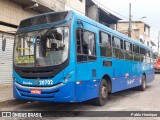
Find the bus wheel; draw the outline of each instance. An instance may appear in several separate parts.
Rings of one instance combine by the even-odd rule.
[[[105,105],[106,102],[108,98],[108,85],[106,80],[104,79],[103,78],[100,84],[99,92],[99,96],[98,97],[94,99],[94,104],[98,106],[101,106]]]
[[[142,82],[141,80],[142,84],[139,86],[139,90],[141,91],[145,91],[146,87],[146,76],[144,74],[142,77]]]

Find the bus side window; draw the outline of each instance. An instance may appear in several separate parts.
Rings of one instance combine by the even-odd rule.
[[[82,51],[81,47],[83,46],[81,45],[82,43],[81,44],[82,40],[81,42],[82,36],[81,32],[83,32],[79,29],[78,29],[76,34],[77,46],[77,53],[82,53],[81,49]]]
[[[134,44],[133,46],[133,50],[134,54],[133,52],[134,57],[134,61],[141,61],[140,48],[138,45]]]
[[[96,60],[96,48],[95,35],[94,33],[86,30],[83,30],[79,28],[79,30],[78,28],[76,32],[77,48],[77,60],[78,62],[89,61]]]
[[[151,56],[150,59],[151,59],[151,63],[154,63],[154,53],[153,55],[152,51],[150,51]]]
[[[144,48],[140,48],[141,60],[141,62],[145,62],[145,49]]]
[[[150,63],[150,51],[148,50],[146,50],[146,63]]]
[[[112,37],[112,41],[113,51],[113,56],[116,58],[120,59],[124,59],[124,55],[123,44],[123,40],[120,39],[116,37]]]
[[[133,60],[132,46],[132,43],[130,43],[126,41],[125,42],[124,44],[125,48],[125,52],[126,50],[125,55],[125,59],[129,60]]]
[[[104,57],[112,57],[112,53],[111,42],[111,35],[104,33],[105,32],[100,32],[100,39],[99,37],[100,43],[100,55]]]

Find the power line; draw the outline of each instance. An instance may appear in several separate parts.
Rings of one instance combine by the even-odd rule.
[[[109,10],[122,17],[125,18],[129,19],[129,18],[125,16],[120,14],[121,13],[116,12],[113,10],[107,7],[101,3],[96,0],[93,0],[105,8],[107,8]],[[106,11],[106,10],[105,9],[105,11]]]
[[[120,14],[121,13],[116,12],[113,10],[105,6],[99,2],[95,0],[92,0],[96,2],[105,8],[106,8],[116,14],[124,18],[129,19],[129,18],[125,16]],[[74,8],[70,6],[69,7],[73,9],[74,9],[79,12],[83,14],[85,14],[83,12],[79,11],[79,10]],[[60,1],[57,1],[60,3],[64,5],[66,4]],[[105,9],[103,10],[106,12],[107,12]]]

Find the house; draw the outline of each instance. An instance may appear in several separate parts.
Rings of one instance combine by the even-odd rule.
[[[131,24],[131,38],[132,38],[139,41],[143,43],[149,47],[152,47],[153,42],[151,42],[150,37],[150,26],[147,24],[141,21],[132,21]],[[118,31],[128,36],[128,34],[129,22],[127,21],[120,21],[119,23],[118,21],[117,27],[117,31]]]

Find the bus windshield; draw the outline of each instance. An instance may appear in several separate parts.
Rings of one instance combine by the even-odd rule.
[[[61,64],[67,60],[68,56],[69,38],[69,28],[67,27],[55,27],[57,28],[52,28],[39,30],[30,32],[22,33],[16,35],[15,45],[14,52],[14,63],[16,66],[23,67],[41,67],[52,66]]]

